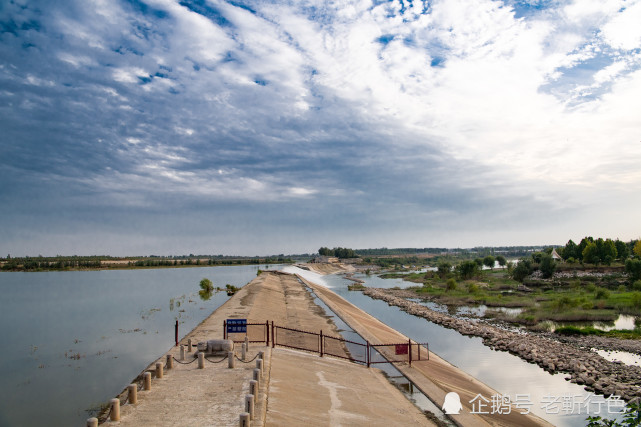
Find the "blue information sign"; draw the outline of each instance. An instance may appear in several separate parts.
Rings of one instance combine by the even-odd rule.
[[[246,333],[247,331],[247,319],[227,319],[227,333]]]

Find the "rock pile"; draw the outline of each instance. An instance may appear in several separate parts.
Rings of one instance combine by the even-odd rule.
[[[363,292],[372,298],[382,300],[391,305],[399,307],[404,311],[415,316],[420,316],[432,322],[457,331],[464,335],[481,337],[484,344],[494,349],[512,353],[531,363],[535,363],[549,372],[564,372],[569,374],[567,380],[585,386],[585,390],[605,395],[616,395],[629,402],[641,400],[641,367],[630,366],[617,362],[610,362],[596,353],[578,346],[523,332],[508,331],[483,323],[474,323],[431,310],[417,303],[389,294],[385,289],[367,288]]]

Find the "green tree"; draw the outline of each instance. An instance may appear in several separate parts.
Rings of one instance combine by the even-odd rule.
[[[478,274],[480,268],[477,262],[473,261],[465,261],[457,265],[456,269],[457,273],[462,280],[470,279]]]
[[[501,255],[497,255],[499,256],[496,256],[496,260],[499,264],[501,267],[505,267],[507,263],[507,261],[505,257]]]
[[[600,260],[599,251],[596,243],[594,241],[588,242],[582,252],[582,258],[583,262],[590,263],[597,265]]]
[[[331,256],[333,255],[333,251],[326,247],[321,247],[318,251],[319,255],[324,256]]]
[[[493,256],[489,255],[483,258],[483,265],[484,265],[493,270],[493,268],[495,264],[495,259]]]
[[[579,261],[583,262],[583,252],[586,246],[594,240],[592,237],[584,237],[578,245],[576,249],[576,258],[580,260]],[[588,262],[592,262],[590,261],[585,261]]]
[[[532,270],[532,262],[530,258],[521,258],[512,271],[512,278],[517,281],[522,282],[527,276],[531,274]]]
[[[483,259],[481,258],[475,258],[474,261],[477,265],[479,269],[481,269],[483,265]]]
[[[449,262],[443,261],[438,264],[437,268],[437,272],[440,277],[443,278],[445,277],[451,272],[452,266]]]
[[[641,258],[641,240],[638,240],[633,247],[633,252],[637,257]]]
[[[629,252],[627,244],[623,242],[618,239],[616,239],[614,243],[617,251],[617,257],[622,260],[624,260],[628,258]]]
[[[213,284],[211,280],[206,278],[203,278],[200,282],[200,288],[204,291],[209,292],[213,292],[214,288]]]
[[[617,251],[616,247],[615,242],[610,239],[606,239],[603,243],[600,253],[601,261],[608,265],[617,258]]]
[[[641,259],[627,259],[625,265],[625,269],[628,274],[630,278],[630,282],[633,282],[637,280],[641,279]]]
[[[543,278],[548,279],[546,278],[551,278],[554,274],[556,267],[556,263],[550,254],[545,254],[541,259],[540,263],[539,268],[542,274]]]
[[[577,252],[578,248],[578,246],[570,239],[566,244],[562,251],[562,258],[565,260],[569,260],[567,259],[572,258],[579,259],[580,257]]]

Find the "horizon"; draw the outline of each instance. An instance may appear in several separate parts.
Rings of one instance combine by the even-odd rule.
[[[337,4],[316,0],[299,1],[149,0],[85,1],[15,0],[0,7],[0,201],[0,253],[308,253],[329,240],[342,247],[505,247],[594,236],[629,241],[641,237],[638,214],[641,210],[641,123],[641,0],[574,1],[505,0],[365,1]]]
[[[152,253],[147,255],[140,254],[136,255],[92,254],[88,255],[64,255],[60,254],[52,255],[13,255],[9,253],[11,259],[16,258],[36,258],[41,257],[45,258],[66,257],[100,257],[123,258],[150,258],[154,257],[163,258],[195,258],[199,257],[220,258],[262,258],[300,256],[309,256],[318,255],[318,250],[312,251],[293,253],[274,253],[258,255],[222,254],[193,254],[195,253],[183,254],[172,253],[166,254],[156,254]],[[510,245],[462,247],[388,247],[366,248],[351,248],[354,252],[374,250],[387,250],[391,251],[402,250],[416,250],[416,252],[408,252],[406,255],[418,254],[427,250],[438,250],[450,252],[462,251],[465,252],[474,252],[474,250],[489,250],[506,249],[506,250],[519,248],[529,250],[555,248],[564,247],[566,244],[545,244],[543,245]],[[632,239],[631,241],[622,241],[627,244],[637,241],[639,239]],[[6,257],[0,257],[0,259],[10,259]],[[331,248],[337,248],[337,245]]]

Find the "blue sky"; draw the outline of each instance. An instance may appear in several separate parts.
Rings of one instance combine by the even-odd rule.
[[[375,247],[455,247],[560,243],[590,235],[630,240],[641,237],[641,27],[641,1],[607,0],[554,1],[478,0],[329,2],[325,1],[104,0],[6,1],[0,2],[0,251],[14,255],[97,254],[260,254],[315,252],[320,246]]]

